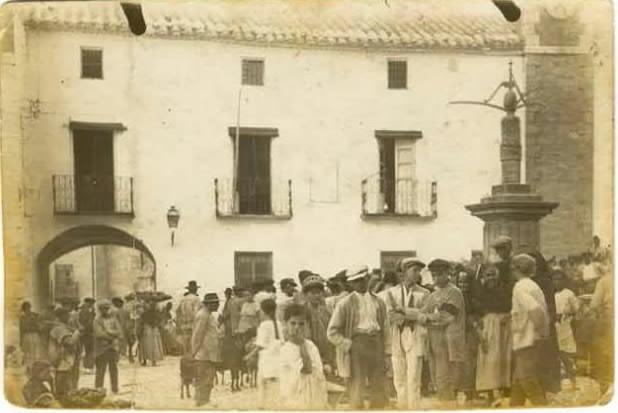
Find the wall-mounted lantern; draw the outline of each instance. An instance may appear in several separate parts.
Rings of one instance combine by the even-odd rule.
[[[178,226],[178,225],[180,218],[180,212],[174,207],[176,206],[171,206],[168,211],[167,213],[167,217],[168,227],[170,228],[171,232],[171,245],[173,246],[174,244],[175,230]]]

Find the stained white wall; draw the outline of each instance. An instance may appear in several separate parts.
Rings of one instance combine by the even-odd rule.
[[[357,262],[378,266],[380,250],[416,250],[421,257],[441,256],[452,259],[464,257],[482,245],[482,223],[464,210],[464,205],[478,201],[500,178],[499,165],[500,111],[475,106],[448,106],[449,100],[483,100],[507,77],[508,61],[513,60],[516,77],[523,80],[521,56],[450,53],[390,53],[342,50],[266,48],[191,40],[176,40],[86,33],[33,32],[27,37],[27,99],[40,99],[41,114],[24,122],[26,177],[29,186],[38,190],[33,202],[32,237],[34,257],[45,244],[67,228],[88,223],[103,223],[123,229],[145,242],[157,259],[158,288],[179,295],[189,279],[196,279],[208,290],[220,291],[234,282],[233,251],[273,251],[275,279],[294,275],[304,267],[328,275]],[[242,57],[265,58],[265,86],[242,88],[240,126],[276,127],[281,135],[272,142],[272,173],[274,181],[292,179],[294,216],[290,221],[258,220],[217,220],[215,212],[213,179],[232,177],[233,147],[226,128],[235,126]],[[71,173],[73,162],[69,120],[124,123],[128,129],[114,137],[116,174],[135,178],[135,218],[111,217],[62,217],[53,215],[51,175]],[[438,181],[438,218],[431,220],[404,219],[385,221],[361,220],[361,179],[378,172],[378,148],[374,133],[375,129],[420,130],[424,136],[417,144],[417,178]],[[104,80],[80,79],[80,46],[104,48]],[[387,90],[387,61],[389,57],[406,57],[408,62],[409,89]],[[171,247],[165,214],[171,205],[177,206],[182,213],[175,246]],[[334,198],[336,164],[339,170],[338,203],[317,203],[310,200],[310,180],[315,197]]]

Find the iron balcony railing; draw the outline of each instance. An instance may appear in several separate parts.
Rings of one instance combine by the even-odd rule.
[[[232,217],[266,217],[288,219],[292,218],[292,185],[291,180],[276,181],[260,179],[240,179],[236,184],[236,191],[232,179],[222,178],[214,179],[215,189],[216,216],[221,218]]]
[[[362,213],[363,217],[382,216],[392,216],[437,218],[437,182],[426,182],[413,179],[400,179],[390,180],[375,176],[362,180]]]
[[[53,193],[54,213],[58,215],[74,214],[95,215],[134,215],[134,196],[133,177],[99,175],[53,175],[52,179]]]

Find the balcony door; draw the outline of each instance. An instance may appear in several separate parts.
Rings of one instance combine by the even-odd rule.
[[[414,141],[406,139],[397,139],[394,146],[395,152],[394,156],[395,164],[395,177],[396,181],[395,190],[395,212],[398,214],[409,214],[415,212],[414,174],[415,167],[414,160]]]
[[[239,214],[246,214],[267,215],[271,213],[271,158],[270,153],[271,139],[267,137],[255,136],[241,136],[239,144],[240,148],[238,162],[238,178],[237,182],[238,202]]]
[[[414,187],[415,165],[414,140],[410,139],[381,139],[379,143],[380,147],[380,190],[384,197],[385,212],[400,214],[414,213]]]
[[[114,212],[114,174],[113,151],[113,130],[85,130],[74,129],[73,136],[76,205],[78,212]]]

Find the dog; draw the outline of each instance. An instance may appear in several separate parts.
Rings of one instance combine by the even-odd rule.
[[[180,395],[181,399],[184,399],[185,391],[186,390],[187,397],[191,399],[191,390],[190,392],[191,385],[193,385],[196,379],[197,371],[195,360],[189,356],[185,355],[180,360],[180,374],[181,380]]]

